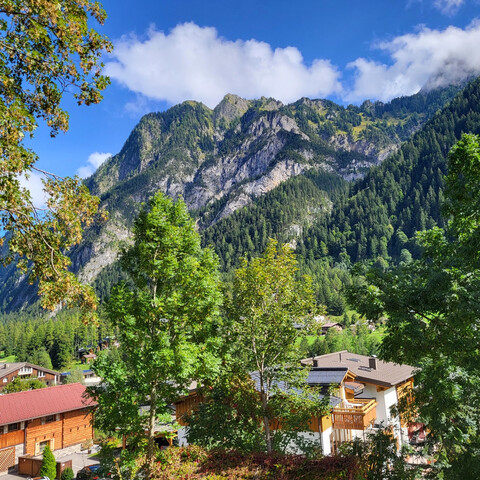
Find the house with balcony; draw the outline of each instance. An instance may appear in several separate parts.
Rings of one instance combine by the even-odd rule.
[[[309,386],[317,387],[318,396],[328,396],[331,409],[330,415],[321,415],[312,417],[305,435],[312,439],[317,439],[324,455],[328,455],[335,451],[341,443],[358,438],[366,438],[366,433],[380,426],[391,426],[399,445],[408,442],[408,426],[402,424],[399,418],[392,413],[392,409],[402,397],[409,394],[413,385],[414,367],[385,362],[375,358],[343,351],[301,360],[303,366],[310,367],[306,381]],[[187,444],[186,431],[188,427],[185,418],[203,399],[197,392],[196,384],[192,384],[189,393],[176,402],[176,420],[182,427],[178,432],[179,444]],[[251,372],[252,378],[255,382],[255,372]]]
[[[34,378],[45,383],[48,386],[53,386],[58,384],[60,380],[60,372],[59,372],[26,362],[0,362],[0,392],[17,377],[23,379],[29,379]]]
[[[341,351],[305,359],[300,362],[305,366],[311,367],[312,371],[334,368],[343,368],[348,370],[348,374],[341,382],[337,382],[334,390],[340,401],[332,410],[330,440],[330,449],[334,450],[340,443],[359,437],[364,438],[367,431],[379,426],[391,427],[399,446],[408,443],[408,425],[403,424],[400,418],[394,414],[392,409],[398,405],[401,399],[412,392],[415,369],[411,366],[382,361],[377,358],[351,353],[347,351]]]
[[[85,387],[77,382],[72,384],[49,387],[40,389],[0,395],[0,474],[6,473],[17,465],[20,457],[27,455],[34,456],[41,455],[47,444],[56,455],[73,451],[80,449],[82,444],[93,439],[92,411],[96,403],[85,396]]]

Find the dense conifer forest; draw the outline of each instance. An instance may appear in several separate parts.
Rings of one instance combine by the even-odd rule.
[[[444,225],[441,216],[442,193],[447,153],[463,132],[480,133],[480,80],[474,80],[442,109],[434,114],[458,89],[453,88],[396,99],[388,104],[365,102],[360,106],[339,107],[332,102],[323,101],[325,114],[315,116],[306,99],[279,108],[295,119],[316,142],[317,147],[329,152],[333,149],[322,144],[330,129],[347,131],[351,136],[375,136],[380,143],[387,138],[404,141],[398,151],[357,181],[350,183],[334,172],[312,167],[304,173],[288,180],[247,206],[220,220],[217,216],[225,200],[219,200],[200,210],[191,212],[201,230],[203,245],[212,245],[218,255],[224,279],[228,282],[241,257],[253,257],[263,251],[270,237],[289,243],[295,248],[301,273],[312,275],[317,303],[325,305],[329,315],[345,316],[345,324],[350,323],[343,288],[351,283],[350,268],[356,262],[370,262],[382,267],[408,262],[421,254],[414,237],[416,231]],[[75,357],[77,348],[96,344],[100,337],[114,333],[101,318],[100,327],[85,327],[74,312],[61,312],[55,316],[46,318],[36,306],[20,313],[4,314],[0,326],[0,343],[5,355],[15,355],[17,359],[63,368]],[[212,124],[204,119],[205,111],[187,104],[170,110],[163,120],[162,129],[168,131],[176,120],[177,110],[187,110],[187,123],[176,127],[176,137],[170,137],[170,144],[186,141],[198,144],[198,135],[191,136],[191,129],[201,124],[208,130]],[[101,301],[108,299],[111,287],[121,279],[127,279],[116,262],[97,275],[94,285]],[[18,275],[11,274],[11,265],[0,296],[4,308],[12,301],[13,287],[20,281]],[[260,115],[268,102],[264,99],[250,105],[250,113],[241,121],[250,122],[252,116]],[[365,340],[358,349],[354,341],[343,339],[335,341],[364,352]],[[299,138],[292,137],[292,145],[287,144],[281,155],[294,152]],[[341,162],[342,154],[346,160],[353,155],[349,152],[337,153],[337,162]],[[126,186],[130,189],[142,180],[135,176]],[[426,116],[431,118],[422,128],[412,135]],[[303,344],[300,350],[306,354],[311,350],[311,345]],[[206,136],[199,147],[209,151]],[[120,184],[114,191],[115,197],[121,194]],[[371,352],[377,347],[373,340],[368,348]],[[330,347],[316,346],[322,349],[334,349],[332,341]],[[228,127],[235,128],[236,119]],[[109,192],[103,200],[112,198]],[[142,122],[150,121],[148,115]],[[31,294],[36,290],[30,286]]]

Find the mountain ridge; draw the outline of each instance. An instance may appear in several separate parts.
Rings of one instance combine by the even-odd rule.
[[[119,249],[129,241],[131,226],[141,204],[155,191],[160,190],[173,197],[183,196],[202,229],[209,228],[293,178],[311,172],[328,173],[350,180],[362,177],[372,166],[379,164],[428,119],[436,108],[452,98],[456,90],[452,88],[398,99],[387,104],[366,102],[359,107],[354,106],[342,107],[328,100],[312,100],[304,98],[286,106],[273,99],[246,100],[229,94],[213,110],[200,103],[191,101],[177,105],[164,112],[146,114],[133,130],[119,153],[106,161],[86,183],[94,194],[100,195],[102,207],[110,211],[109,221],[86,232],[85,240],[71,251],[73,267],[84,281],[93,282],[101,270],[114,262]],[[6,310],[20,307],[26,299],[20,294],[12,301],[7,300],[5,292],[0,291],[0,300]]]

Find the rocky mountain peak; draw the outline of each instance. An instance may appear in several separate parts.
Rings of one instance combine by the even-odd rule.
[[[232,121],[240,117],[250,108],[251,102],[233,94],[227,94],[217,106],[213,109],[213,119],[215,124],[219,125],[223,119],[225,126],[228,127]]]

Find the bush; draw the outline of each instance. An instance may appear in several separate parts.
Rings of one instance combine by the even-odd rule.
[[[61,474],[60,480],[73,480],[74,476],[74,473],[72,468],[68,467],[66,468],[65,468]]]
[[[45,476],[52,480],[56,479],[56,461],[54,456],[48,444],[43,451],[43,459],[41,468],[38,476]]]

